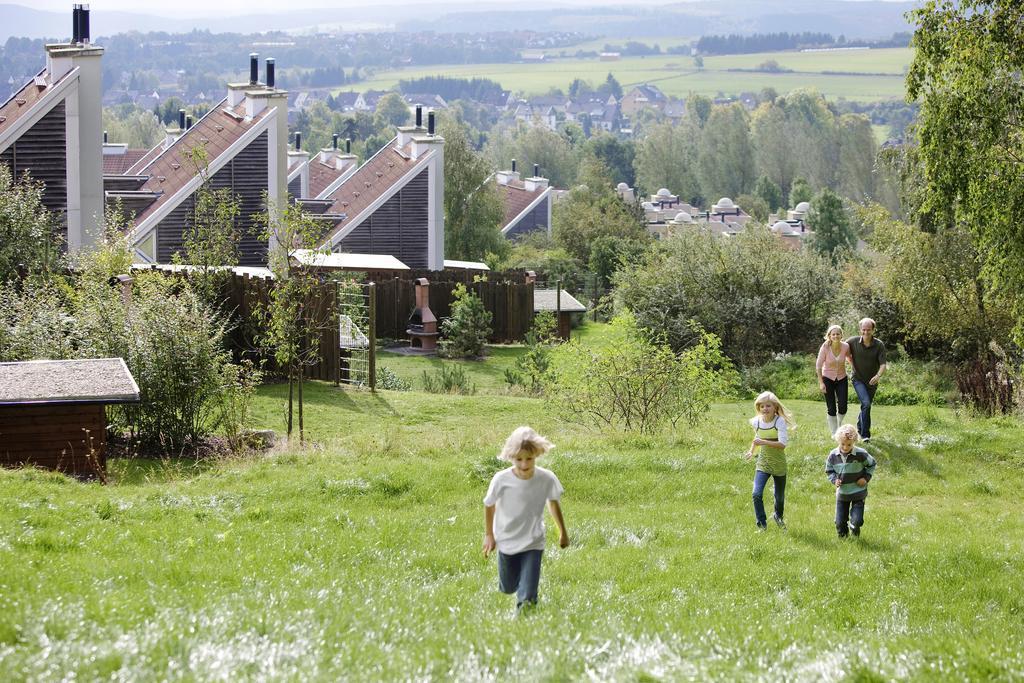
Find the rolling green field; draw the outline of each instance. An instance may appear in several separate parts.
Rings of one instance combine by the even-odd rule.
[[[399,80],[435,75],[466,78],[480,77],[492,79],[509,89],[530,94],[542,94],[554,86],[566,90],[574,78],[581,78],[597,85],[611,72],[625,88],[642,83],[654,83],[667,94],[682,97],[692,92],[710,96],[757,92],[766,87],[774,87],[780,94],[802,87],[816,89],[827,97],[866,101],[903,98],[904,94],[904,70],[912,58],[912,49],[888,49],[807,53],[788,52],[706,57],[704,69],[698,72],[689,56],[669,55],[624,58],[614,62],[603,62],[596,60],[556,59],[543,63],[454,65],[404,69],[382,72],[357,86],[360,90],[394,88]],[[736,71],[732,69],[753,69],[769,59],[794,72],[775,73]]]
[[[1019,507],[1024,429],[1013,419],[976,419],[934,407],[875,407],[876,437],[869,446],[879,463],[869,496],[863,536],[853,541],[834,538],[832,489],[821,473],[828,448],[821,402],[791,401],[799,425],[790,437],[786,517],[790,530],[755,531],[750,501],[752,466],[740,458],[749,438],[747,402],[717,405],[704,425],[653,438],[603,434],[563,422],[545,400],[490,393],[471,397],[444,397],[417,392],[359,392],[313,382],[306,390],[310,445],[227,461],[111,461],[114,483],[106,487],[33,471],[0,471],[0,680],[665,680],[1018,680],[1024,676],[1024,594],[1024,520]],[[563,551],[548,540],[538,610],[516,618],[511,598],[497,593],[495,560],[481,557],[482,495],[500,463],[493,457],[512,427],[531,423],[558,445],[540,464],[554,469],[567,489],[562,503],[573,545]],[[263,387],[254,405],[259,424],[282,430],[285,386]],[[491,374],[485,363],[470,367],[476,382]]]

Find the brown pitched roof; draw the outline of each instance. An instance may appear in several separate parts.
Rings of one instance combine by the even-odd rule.
[[[53,83],[48,83],[48,75],[46,69],[44,69],[0,106],[0,133],[12,127],[17,120],[32,110],[33,106],[70,73]]]
[[[368,160],[330,196],[335,202],[327,212],[333,214],[345,214],[348,218],[334,227],[325,237],[325,242],[352,222],[347,220],[355,217],[394,187],[419,161],[410,157],[411,145],[407,145],[401,152],[394,147],[395,139],[392,139],[387,146]]]
[[[343,174],[345,169],[339,170],[332,164],[325,164],[318,159],[310,160],[309,169],[309,193],[311,197],[315,198]]]
[[[498,187],[504,190],[505,210],[505,217],[503,227],[507,227],[510,223],[543,194],[547,188],[538,188],[531,192],[527,190],[523,181],[519,180],[512,180],[506,185]]]
[[[151,176],[141,189],[155,192],[161,190],[164,194],[144,212],[136,216],[136,225],[149,217],[195,177],[195,168],[185,157],[186,153],[198,145],[204,145],[208,156],[208,162],[211,166],[225,151],[248,131],[255,127],[270,112],[267,107],[251,120],[236,117],[244,117],[245,103],[238,105],[232,111],[235,115],[225,112],[226,98],[213,108],[169,148],[142,168],[135,167],[138,174]]]
[[[126,149],[123,154],[103,154],[103,175],[124,175],[126,171],[141,159],[148,154],[148,150],[144,149]]]

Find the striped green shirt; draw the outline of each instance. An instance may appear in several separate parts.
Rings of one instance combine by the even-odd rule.
[[[839,500],[846,501],[861,500],[867,497],[867,486],[861,486],[856,482],[862,478],[871,481],[876,463],[875,459],[864,449],[855,446],[850,453],[843,453],[839,447],[831,451],[826,460],[825,469],[826,476],[833,485],[838,484],[836,495]]]

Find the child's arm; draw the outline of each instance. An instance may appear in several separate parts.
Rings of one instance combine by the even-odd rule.
[[[831,457],[826,458],[825,473],[830,482],[838,488],[838,487],[842,485],[842,478],[835,470]]]
[[[873,474],[876,464],[875,459],[869,454],[867,454],[863,473],[861,478],[857,482],[859,486],[866,486],[873,476]]]
[[[548,504],[550,513],[554,519],[559,530],[559,544],[561,548],[565,548],[569,546],[570,542],[569,536],[566,529],[559,501],[555,500],[549,500]]]
[[[494,537],[493,527],[495,511],[495,506],[485,506],[485,532],[483,544],[483,555],[486,557],[496,549],[496,543]]]

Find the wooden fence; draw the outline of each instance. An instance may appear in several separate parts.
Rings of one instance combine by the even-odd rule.
[[[460,283],[480,297],[485,307],[492,315],[492,333],[488,341],[496,343],[518,342],[523,340],[532,323],[533,315],[533,285],[524,283],[485,281],[480,282],[434,281],[429,279],[429,307],[440,322],[450,316],[454,299],[453,290]],[[376,282],[376,332],[378,338],[405,339],[408,320],[415,307],[415,292],[413,282],[402,278],[390,278]]]
[[[488,341],[496,343],[518,342],[523,340],[532,323],[534,302],[532,283],[506,281],[430,281],[429,306],[440,322],[450,315],[455,285],[462,284],[479,296],[485,307],[492,315],[492,333]],[[262,360],[265,368],[273,372],[277,369],[274,359],[261,354],[258,340],[267,322],[260,317],[262,312],[267,310],[274,283],[273,279],[233,273],[227,280],[225,293],[229,308],[235,312],[239,324],[232,330],[231,339],[236,355]],[[337,323],[338,301],[336,284],[328,281],[313,290],[306,305],[314,313],[316,333],[310,343],[319,346],[319,362],[307,368],[307,376],[326,381],[338,381],[347,370],[340,348],[339,328]],[[405,278],[391,277],[376,282],[374,289],[375,307],[375,338],[405,340],[408,320],[414,309],[414,281]],[[363,284],[363,292],[370,294],[369,284]]]

